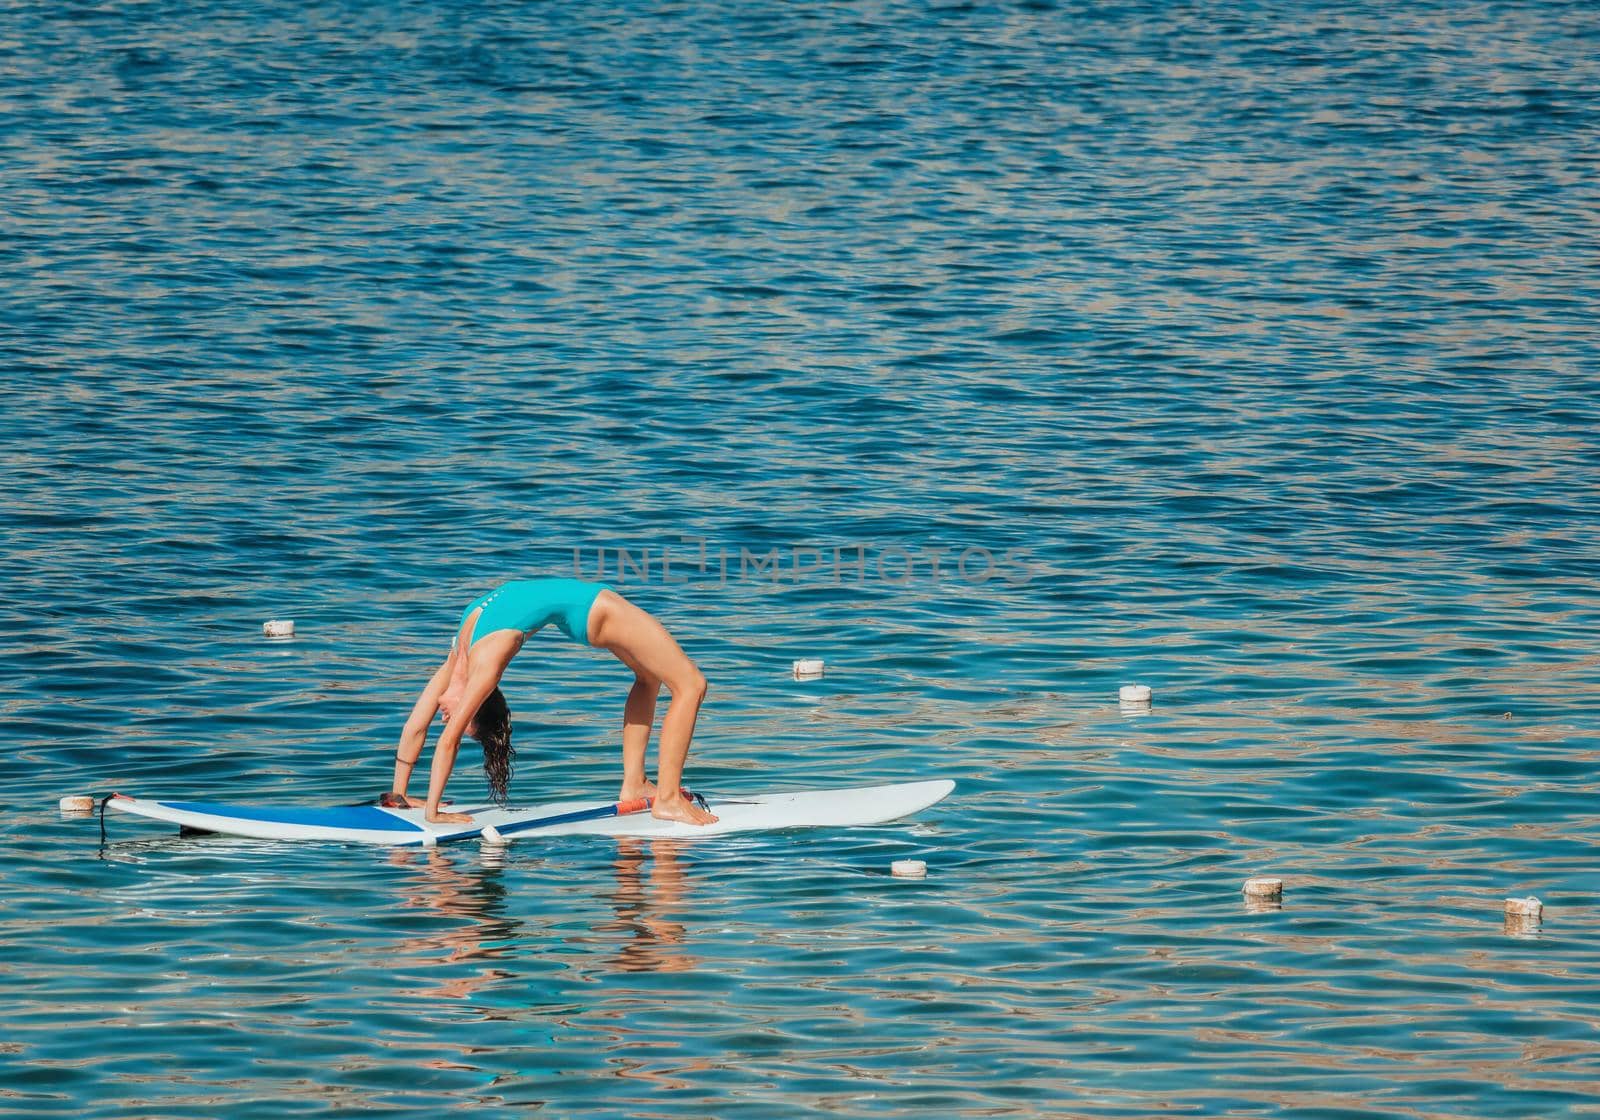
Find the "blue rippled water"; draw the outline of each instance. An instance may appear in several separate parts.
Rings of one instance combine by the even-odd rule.
[[[1600,19],[1577,3],[863,4],[161,3],[0,3],[0,527],[3,531],[0,1114],[31,1117],[510,1116],[745,1117],[1592,1116],[1600,1077],[1597,858],[1600,295]],[[956,796],[912,822],[671,846],[573,839],[414,854],[178,837],[148,822],[58,820],[55,798],[84,791],[338,804],[380,792],[402,719],[465,603],[500,578],[577,572],[605,577],[667,622],[712,681],[689,773],[699,789],[732,792],[950,776]],[[541,634],[509,672],[525,800],[611,792],[626,673],[607,659]],[[1547,905],[1542,927],[1505,927],[1502,900],[1534,893]],[[1282,905],[1245,905],[1242,880],[1281,875]],[[1149,711],[1121,709],[1119,684],[1151,685]],[[897,857],[925,859],[927,881],[890,878]],[[821,681],[790,678],[798,656],[827,658]],[[296,620],[292,643],[261,638],[268,618]],[[452,791],[482,790],[469,753]]]

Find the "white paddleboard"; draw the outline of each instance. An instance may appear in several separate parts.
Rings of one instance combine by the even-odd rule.
[[[450,808],[472,815],[472,824],[427,824],[420,809],[406,810],[375,806],[303,807],[154,800],[115,794],[106,803],[109,808],[206,832],[263,839],[329,841],[401,846],[433,846],[442,842],[479,837],[513,839],[524,836],[592,835],[679,838],[702,838],[740,832],[816,827],[843,827],[883,823],[919,812],[945,798],[955,787],[951,780],[926,781],[852,788],[707,798],[710,810],[720,818],[714,825],[698,826],[654,818],[647,810],[618,815],[616,803],[571,800],[521,808]]]

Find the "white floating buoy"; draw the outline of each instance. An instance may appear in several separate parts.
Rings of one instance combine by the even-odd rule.
[[[263,632],[266,637],[273,638],[285,638],[294,636],[294,622],[290,620],[273,620],[263,623]]]
[[[85,814],[93,812],[95,805],[95,799],[88,795],[71,795],[60,798],[60,811],[65,814]]]
[[[1283,882],[1280,878],[1268,877],[1256,877],[1244,881],[1243,892],[1247,897],[1255,899],[1267,899],[1280,898],[1283,890]]]
[[[797,678],[821,677],[824,673],[824,661],[818,657],[809,659],[801,659],[793,661],[793,674]]]
[[[1130,704],[1149,704],[1152,698],[1151,688],[1144,685],[1133,684],[1122,686],[1119,691],[1119,702]]]
[[[1504,929],[1507,935],[1521,937],[1535,936],[1542,931],[1542,918],[1543,904],[1537,897],[1524,898],[1506,898],[1504,905]]]
[[[1543,906],[1541,900],[1531,896],[1527,898],[1507,898],[1504,904],[1505,914],[1508,919],[1515,919],[1522,922],[1537,921],[1541,919]]]
[[[927,873],[925,861],[907,859],[893,861],[891,865],[892,876],[904,878],[925,878]]]

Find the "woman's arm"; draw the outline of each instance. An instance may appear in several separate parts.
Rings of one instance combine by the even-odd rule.
[[[483,702],[497,686],[507,666],[521,644],[519,634],[515,639],[508,633],[504,642],[495,634],[475,645],[463,694],[436,742],[424,818],[430,822],[470,823],[470,816],[438,811],[444,788],[452,771],[461,740]]]
[[[428,729],[439,708],[439,699],[449,682],[455,655],[453,650],[422,690],[405,724],[397,747],[392,792],[404,800],[409,807],[416,807],[405,794],[408,782],[425,745]]]

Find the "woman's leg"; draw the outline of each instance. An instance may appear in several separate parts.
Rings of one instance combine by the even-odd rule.
[[[706,679],[662,625],[648,613],[607,589],[601,592],[589,617],[589,643],[612,652],[647,683],[652,679],[666,686],[671,696],[658,741],[656,794],[652,812],[655,816],[701,824],[713,823],[717,818],[681,796],[682,773],[700,707],[706,693]],[[632,721],[625,715],[624,745],[625,783],[632,744],[639,741],[642,761],[642,743],[636,731],[632,740],[628,734]],[[635,692],[642,691],[636,679]],[[649,724],[643,728],[647,738]],[[654,696],[650,702],[653,715]]]
[[[636,679],[629,693],[625,706],[622,737],[623,778],[618,800],[626,801],[653,795],[654,791],[647,779],[645,767],[647,751],[661,680],[636,671]]]

